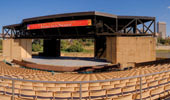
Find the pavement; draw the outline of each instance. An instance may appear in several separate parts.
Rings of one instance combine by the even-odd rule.
[[[78,66],[76,67],[83,66],[89,66],[104,65],[111,64],[111,63],[104,61],[106,60],[101,59],[97,59],[89,57],[65,57],[67,56],[63,57],[44,57],[36,56],[32,58],[23,59],[26,61],[27,61],[39,64],[49,65],[53,65],[58,66],[56,65],[61,66]]]

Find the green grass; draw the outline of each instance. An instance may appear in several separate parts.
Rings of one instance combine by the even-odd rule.
[[[94,51],[90,49],[86,49],[82,52],[87,53],[94,53]]]
[[[94,53],[94,51],[90,49],[91,50],[85,49],[81,52],[79,53]],[[62,50],[61,52],[64,53],[76,53],[74,52],[70,52]]]
[[[79,52],[80,53],[86,53],[90,54],[94,53],[94,46],[93,45],[91,46],[84,46],[83,49],[84,47],[83,51]],[[79,53],[77,52],[69,52],[65,50],[61,50],[62,53]]]
[[[156,50],[156,53],[170,53],[170,50]]]

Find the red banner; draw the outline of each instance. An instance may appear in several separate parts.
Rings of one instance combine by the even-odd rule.
[[[92,21],[89,19],[85,20],[78,20],[64,21],[52,22],[46,23],[32,24],[27,25],[27,30],[40,29],[54,28],[61,27],[67,27],[82,26],[91,26],[92,25]]]

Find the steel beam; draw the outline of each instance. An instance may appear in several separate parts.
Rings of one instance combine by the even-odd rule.
[[[120,30],[124,30],[126,28],[136,20],[137,19],[134,19],[131,21]]]

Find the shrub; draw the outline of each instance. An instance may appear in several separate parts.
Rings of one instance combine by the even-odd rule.
[[[82,52],[84,50],[82,44],[78,42],[70,46],[65,50],[68,52]]]
[[[32,44],[32,51],[36,52],[41,51],[43,51],[43,47],[39,44]]]
[[[68,45],[67,41],[63,40],[61,40],[61,51],[65,51],[67,49],[67,45]]]
[[[93,42],[88,42],[84,45],[89,46],[93,45]]]
[[[169,45],[170,43],[170,39],[165,39],[159,38],[157,39],[158,43],[165,45]]]
[[[37,52],[43,51],[43,40],[41,39],[34,39],[32,43],[32,51]]]

